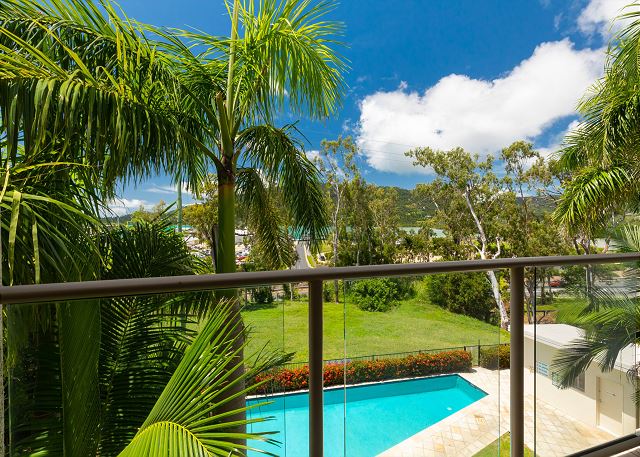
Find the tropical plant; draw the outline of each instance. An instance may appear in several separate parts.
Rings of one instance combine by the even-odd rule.
[[[414,159],[414,165],[432,168],[436,175],[432,183],[419,185],[420,192],[430,195],[437,208],[437,218],[447,222],[447,231],[459,245],[465,240],[482,260],[499,258],[502,252],[502,240],[504,228],[497,222],[502,216],[504,202],[514,197],[503,191],[503,184],[493,171],[493,157],[489,156],[482,161],[477,154],[472,154],[459,147],[446,151],[435,150],[428,147],[421,147],[409,151],[404,154]],[[497,276],[494,271],[487,271],[486,275],[490,283],[495,303],[499,311],[501,327],[507,328],[509,317],[501,293]]]
[[[554,368],[558,370],[560,384],[564,387],[570,387],[578,377],[594,362],[605,372],[613,370],[622,351],[630,346],[635,348],[640,342],[640,305],[637,285],[640,278],[640,265],[636,264],[625,271],[625,282],[629,288],[629,292],[611,291],[606,289],[591,289],[592,297],[584,311],[579,315],[577,324],[583,329],[585,335],[561,349],[553,362]],[[625,225],[619,229],[615,245],[620,252],[640,252],[640,225]],[[635,363],[628,372],[629,380],[639,388],[640,364]],[[636,403],[640,403],[640,389],[636,389],[635,396]]]
[[[23,355],[11,364],[10,377],[9,406],[11,455],[33,455],[41,452],[69,456],[107,455],[244,455],[242,440],[259,437],[237,431],[237,424],[225,413],[225,405],[233,400],[228,391],[271,365],[275,359],[263,358],[237,378],[228,378],[238,363],[235,325],[230,303],[218,301],[210,291],[184,294],[123,297],[65,303],[37,305],[51,315],[52,325],[33,329],[28,336],[29,344],[22,347]],[[102,256],[106,261],[100,275],[101,279],[115,279],[196,273],[201,265],[189,252],[180,236],[166,229],[166,225],[142,223],[130,229],[121,227],[103,234],[97,242]],[[198,335],[193,329],[203,317],[207,321]],[[8,320],[16,317],[11,306]],[[249,383],[242,393],[252,390]]]
[[[604,226],[618,213],[630,208],[636,208],[638,203],[640,169],[637,152],[640,141],[640,96],[637,89],[640,78],[640,12],[636,6],[632,9],[627,9],[618,19],[630,22],[610,42],[606,60],[604,76],[590,88],[578,106],[578,110],[583,118],[579,126],[567,135],[558,163],[565,175],[564,192],[555,213],[556,218],[572,230],[590,234]]]
[[[317,169],[305,154],[295,125],[274,126],[274,117],[285,108],[295,115],[307,115],[313,118],[325,118],[337,110],[344,85],[342,73],[346,65],[333,49],[342,33],[342,24],[325,18],[334,7],[333,1],[289,0],[245,1],[236,0],[228,7],[231,24],[230,37],[213,37],[194,32],[153,30],[166,39],[165,47],[175,58],[174,63],[187,93],[180,104],[198,119],[203,137],[189,137],[195,149],[215,166],[217,178],[218,221],[215,251],[215,269],[218,274],[236,271],[235,240],[236,212],[239,206],[253,235],[253,250],[269,254],[262,259],[272,269],[293,265],[294,258],[287,226],[293,226],[310,241],[313,250],[325,236],[327,224],[322,188]],[[245,401],[242,397],[234,394],[237,401],[236,410]],[[193,49],[204,50],[196,56]],[[283,217],[283,209],[287,209],[288,217]]]
[[[272,267],[288,266],[292,263],[290,243],[280,211],[275,210],[273,191],[279,191],[285,207],[290,211],[292,225],[299,228],[315,245],[325,235],[326,217],[318,171],[303,152],[295,124],[277,128],[273,123],[276,114],[285,107],[295,114],[302,114],[317,118],[328,117],[337,108],[344,85],[341,74],[346,65],[332,48],[342,31],[341,24],[324,18],[334,7],[333,1],[314,4],[309,0],[265,1],[256,6],[253,1],[242,2],[235,0],[229,7],[231,30],[230,37],[216,38],[192,32],[160,32],[172,45],[167,47],[177,56],[175,64],[181,71],[182,83],[190,92],[183,102],[200,120],[206,135],[206,140],[192,139],[199,151],[215,165],[217,175],[218,195],[218,235],[216,253],[216,271],[220,273],[235,271],[234,237],[237,205],[242,207],[250,227],[255,234],[254,243],[265,252],[270,252]],[[197,56],[192,53],[193,48],[205,50]]]
[[[191,137],[200,137],[199,123],[180,108],[181,92],[180,83],[167,58],[158,51],[158,45],[145,37],[140,26],[129,20],[107,0],[100,0],[99,4],[69,0],[51,2],[34,0],[7,0],[0,4],[0,107],[2,122],[1,137],[10,156],[14,157],[19,147],[23,145],[25,158],[44,150],[50,155],[49,160],[87,164],[99,172],[101,189],[111,194],[118,179],[138,180],[151,173],[163,171],[175,175],[182,169],[194,187],[204,172],[204,162],[199,155],[184,153]],[[91,186],[96,181],[84,181],[85,186]]]

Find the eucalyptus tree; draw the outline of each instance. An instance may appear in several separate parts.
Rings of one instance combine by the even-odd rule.
[[[413,158],[415,165],[432,168],[436,175],[433,182],[422,187],[432,195],[437,214],[444,219],[454,218],[455,224],[451,227],[457,232],[453,235],[461,241],[468,239],[474,240],[472,245],[480,259],[497,258],[502,254],[502,239],[499,226],[492,222],[496,219],[495,214],[500,212],[500,208],[504,195],[501,182],[493,172],[493,158],[489,157],[483,161],[461,148],[455,148],[449,151],[440,151],[426,147],[409,150],[406,155]],[[494,271],[487,271],[486,275],[490,283],[495,302],[500,314],[501,325],[506,328],[509,322],[509,317],[504,303],[497,278]]]
[[[345,138],[340,136],[335,140],[322,140],[321,149],[314,161],[325,178],[326,185],[328,192],[329,207],[331,208],[332,240],[332,246],[333,250],[332,263],[334,267],[338,265],[339,231],[340,232],[339,222],[344,219],[342,212],[348,183],[355,177],[359,175],[358,169],[355,165],[354,160],[358,152],[357,146],[350,136]],[[339,292],[339,281],[334,280],[334,296],[338,302]]]

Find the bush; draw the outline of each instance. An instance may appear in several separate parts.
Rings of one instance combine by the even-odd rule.
[[[504,345],[500,345],[485,347],[481,347],[479,355],[479,366],[489,369],[508,369],[510,366],[510,346],[506,344]]]
[[[258,287],[252,291],[252,295],[254,303],[263,304],[269,304],[273,303],[274,299],[271,287]]]
[[[368,361],[354,361],[343,364],[328,364],[324,366],[324,386],[343,385],[346,367],[347,383],[352,384],[432,375],[468,371],[472,368],[472,355],[464,350],[455,350],[429,354],[420,354],[399,358]],[[256,393],[261,394],[308,389],[309,369],[307,365],[299,368],[291,369],[286,368],[274,370],[255,376],[254,383],[264,382],[256,389]]]
[[[328,281],[323,281],[323,300],[326,302],[338,302],[343,299],[343,286],[344,288],[343,280],[338,280],[338,297],[336,300],[335,293],[335,284],[333,280]]]
[[[366,311],[373,311],[384,312],[389,310],[398,305],[398,300],[404,299],[410,297],[414,292],[412,281],[404,278],[375,278],[373,279],[361,280],[353,283],[350,290],[351,297],[359,308]]]
[[[426,293],[430,302],[455,313],[462,314],[491,323],[497,323],[497,310],[489,281],[484,273],[449,273],[445,274],[431,275],[425,277]]]

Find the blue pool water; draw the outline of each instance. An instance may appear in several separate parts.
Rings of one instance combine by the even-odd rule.
[[[324,447],[326,457],[345,457],[345,437],[346,441],[346,457],[372,457],[388,449],[427,427],[439,421],[485,396],[484,392],[458,375],[447,375],[413,380],[382,383],[339,389],[326,390],[324,396]],[[272,438],[283,444],[276,445],[251,440],[250,445],[280,456],[295,457],[308,456],[308,393],[298,393],[253,399],[250,403],[255,404],[270,400],[274,403],[248,411],[248,417],[271,417],[275,419],[248,426],[252,432],[278,431]],[[248,456],[263,455],[251,451]]]

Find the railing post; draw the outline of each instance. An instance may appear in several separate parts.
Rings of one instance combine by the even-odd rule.
[[[319,280],[309,281],[309,400],[309,457],[323,457],[323,282]]]
[[[511,457],[523,457],[524,441],[524,318],[524,267],[513,267],[510,272],[510,399],[510,439]]]

